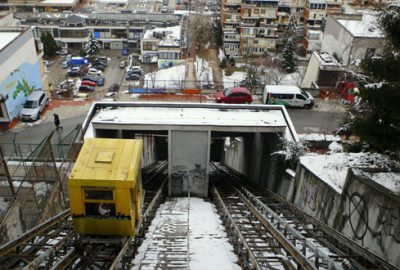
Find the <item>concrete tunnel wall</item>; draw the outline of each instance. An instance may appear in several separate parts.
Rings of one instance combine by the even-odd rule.
[[[271,154],[278,150],[279,134],[275,133],[251,133],[246,136],[238,138],[230,138],[230,141],[226,140],[222,155],[221,162],[226,165],[247,176],[250,181],[254,183],[268,188],[272,190],[275,184],[276,178],[274,170],[275,160]]]

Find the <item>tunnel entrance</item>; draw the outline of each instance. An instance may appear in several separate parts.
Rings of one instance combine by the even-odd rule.
[[[168,188],[170,196],[185,196],[189,194],[200,197],[207,197],[209,180],[210,162],[220,162],[247,176],[250,181],[267,186],[274,182],[272,173],[273,159],[270,154],[276,150],[280,137],[284,136],[291,140],[297,140],[297,136],[285,108],[281,106],[253,105],[184,104],[116,103],[100,103],[93,106],[85,122],[85,138],[95,137],[106,138],[142,138],[144,143],[142,166],[146,166],[152,162],[164,160],[168,161]]]

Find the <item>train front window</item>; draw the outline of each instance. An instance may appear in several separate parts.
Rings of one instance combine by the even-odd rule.
[[[111,217],[116,215],[115,210],[115,204],[113,203],[85,203],[85,212],[86,216],[106,217]]]
[[[113,191],[111,190],[102,190],[88,189],[84,189],[84,195],[86,200],[113,200]]]

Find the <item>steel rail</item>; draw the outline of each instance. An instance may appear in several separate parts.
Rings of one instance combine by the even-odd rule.
[[[327,259],[332,262],[325,262],[331,267],[335,267],[329,269],[344,269],[343,266],[334,261],[333,258],[338,259],[349,259],[356,267],[356,269],[377,269],[400,270],[399,268],[381,258],[364,247],[351,240],[339,232],[331,228],[327,225],[303,212],[293,204],[287,201],[276,194],[264,188],[262,191],[267,195],[281,204],[289,208],[297,216],[304,219],[303,223],[311,224],[318,230],[324,233],[325,237],[319,235],[314,238],[322,238],[317,241],[339,254],[337,256],[329,255],[322,249],[315,246],[308,238],[306,242],[302,241],[312,250],[312,246],[317,249],[316,255],[323,259]],[[267,208],[274,213],[273,217],[277,220],[278,226],[282,226],[286,229],[295,229],[290,224],[290,223],[284,220],[273,210],[262,202],[259,198],[244,187],[238,181],[244,177],[237,172],[229,168],[230,173],[234,175],[236,184],[243,193],[248,195],[251,197],[250,201],[258,208],[268,212]],[[226,175],[227,174],[221,167],[220,165],[213,164],[217,172],[223,171]],[[362,265],[364,261],[373,265],[372,268],[366,268]],[[302,238],[306,239],[299,231],[295,232],[296,238],[299,233]],[[337,242],[335,244],[329,241],[329,237]],[[347,249],[343,252],[343,246]]]
[[[352,256],[352,257],[356,256],[364,258],[374,265],[380,269],[391,270],[400,270],[400,268],[390,263],[359,244],[351,240],[347,237],[341,233],[330,227],[324,223],[312,217],[300,210],[293,204],[287,201],[275,194],[267,190],[264,190],[267,194],[275,199],[281,203],[285,203],[290,209],[303,218],[308,222],[313,223],[317,228],[330,237],[342,245],[346,246],[347,249],[354,253],[353,255],[346,254],[347,257]],[[340,248],[339,250],[343,252]],[[332,243],[329,244],[333,245]],[[334,248],[338,249],[337,247]]]
[[[52,227],[61,222],[65,221],[70,215],[70,210],[68,209],[60,213],[43,223],[29,230],[20,236],[13,240],[4,244],[4,245],[0,246],[0,257],[4,257],[5,256],[12,251],[22,244],[25,243],[39,235],[48,229]]]
[[[307,259],[301,252],[297,250],[295,246],[284,237],[273,225],[269,223],[245,197],[233,186],[228,183],[228,181],[225,181],[225,185],[229,185],[240,199],[240,200],[246,207],[256,218],[268,231],[272,236],[281,246],[293,259],[296,264],[302,266],[303,269],[313,270],[318,269],[313,266],[312,262]],[[248,246],[246,239],[242,234],[230,215],[223,201],[216,188],[213,186],[212,192],[215,197],[219,200],[219,204],[223,203],[224,214],[228,216],[228,219],[232,222],[236,232],[241,239],[242,243],[248,252],[248,254],[253,265],[258,269],[263,269],[256,255],[254,255],[252,248]]]
[[[291,226],[289,222],[285,220],[267,206],[258,198],[242,185],[237,183],[237,179],[229,179],[234,181],[238,187],[234,187],[248,203],[255,207],[258,211],[257,212],[266,220],[271,221],[267,223],[271,225],[277,231],[279,231],[292,234],[292,239],[296,239],[301,245],[301,247],[295,249],[306,251],[306,247],[314,253],[316,259],[315,264],[318,270],[318,260],[321,259],[327,266],[329,270],[344,270],[343,266],[339,263],[330,258],[326,251],[318,247],[297,230]],[[217,170],[218,173],[221,170]]]

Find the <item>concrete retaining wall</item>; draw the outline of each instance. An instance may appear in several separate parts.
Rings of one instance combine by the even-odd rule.
[[[295,204],[298,207],[310,215],[342,233],[354,241],[366,247],[370,250],[394,264],[400,267],[400,196],[385,188],[368,178],[355,174],[352,169],[349,169],[343,189],[341,194],[336,191],[306,168],[299,163],[296,173],[294,188],[294,197],[293,202],[290,199],[292,191],[286,180],[280,181],[279,194]]]

